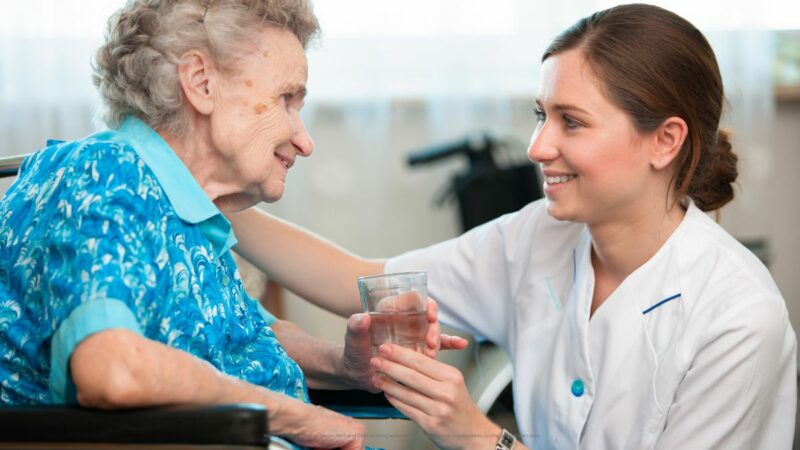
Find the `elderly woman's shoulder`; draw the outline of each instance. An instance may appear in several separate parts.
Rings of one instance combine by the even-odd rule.
[[[57,202],[61,199],[73,199],[87,195],[104,197],[108,196],[138,198],[150,197],[144,193],[158,188],[158,181],[134,148],[130,144],[115,138],[114,132],[100,132],[79,140],[54,143],[39,150],[26,159],[20,169],[18,188],[29,193],[36,192],[37,204]]]
[[[127,143],[117,138],[113,132],[107,131],[102,131],[74,141],[51,141],[47,144],[52,144],[38,151],[32,155],[37,163],[53,166],[70,166],[92,161],[96,164],[109,163],[116,161],[120,162],[135,161],[138,157],[136,150]]]
[[[30,176],[51,177],[55,176],[59,179],[87,176],[94,181],[125,171],[141,172],[140,167],[144,165],[136,150],[129,144],[116,138],[112,132],[99,132],[79,140],[71,141],[51,141],[48,146],[37,151],[24,161],[20,169],[20,177]]]

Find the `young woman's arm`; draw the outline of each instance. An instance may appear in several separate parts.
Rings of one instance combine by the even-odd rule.
[[[245,211],[229,215],[239,242],[236,251],[278,283],[320,307],[346,317],[361,311],[356,279],[361,276],[383,273],[384,260],[369,260],[359,257],[312,233],[268,214],[256,208],[251,208]]]

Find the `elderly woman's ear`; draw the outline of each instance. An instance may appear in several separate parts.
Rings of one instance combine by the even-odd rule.
[[[183,54],[178,69],[179,78],[183,94],[185,99],[199,113],[205,115],[211,114],[214,109],[214,99],[218,85],[218,72],[210,58],[202,52],[195,50],[191,50]]]

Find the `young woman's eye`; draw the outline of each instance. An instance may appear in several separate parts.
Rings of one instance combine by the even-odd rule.
[[[539,107],[535,107],[534,109],[534,113],[537,118],[538,122],[543,123],[546,119],[546,115],[544,111],[540,108]]]
[[[568,130],[572,130],[577,129],[580,125],[580,123],[579,123],[570,117],[568,116],[564,116],[563,118],[565,125],[565,126]]]

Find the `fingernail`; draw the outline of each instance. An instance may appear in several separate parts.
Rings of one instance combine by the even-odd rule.
[[[383,381],[380,376],[376,375],[372,377],[372,382],[376,387],[380,387],[383,383]]]
[[[382,363],[380,359],[378,358],[372,358],[370,361],[370,365],[373,367],[378,368],[380,367]]]
[[[380,354],[381,353],[385,355],[390,355],[392,351],[391,348],[392,347],[388,344],[384,344],[379,347]]]

